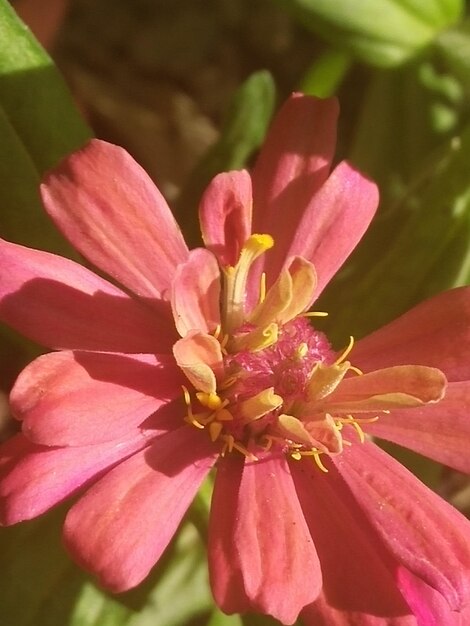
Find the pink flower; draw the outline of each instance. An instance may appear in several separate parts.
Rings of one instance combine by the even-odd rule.
[[[1,448],[1,518],[6,525],[35,517],[76,492],[83,494],[65,518],[65,542],[73,557],[116,593],[139,584],[162,554],[210,468],[217,467],[209,530],[210,579],[216,602],[226,612],[260,611],[291,625],[301,611],[305,625],[358,624],[366,626],[454,625],[470,596],[470,525],[461,515],[371,442],[369,434],[396,442],[460,470],[469,471],[470,401],[470,291],[464,287],[433,298],[355,345],[336,354],[324,334],[308,323],[306,312],[363,235],[375,211],[379,197],[375,185],[344,161],[329,172],[335,141],[337,102],[293,95],[276,118],[251,177],[244,171],[219,174],[202,197],[200,219],[206,248],[189,251],[165,201],[144,172],[123,149],[95,140],[66,160],[41,186],[46,211],[75,248],[95,265],[122,285],[122,289],[70,260],[1,241],[0,319],[34,340],[57,351],[36,358],[20,375],[11,393],[11,405],[24,430]]]

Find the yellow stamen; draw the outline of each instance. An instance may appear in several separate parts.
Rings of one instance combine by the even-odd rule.
[[[237,382],[238,378],[237,376],[233,375],[229,377],[228,377],[223,381],[219,387],[219,389],[224,390],[228,388]]]
[[[328,315],[328,313],[327,312],[317,311],[310,311],[302,314],[303,317],[327,317]]]
[[[215,442],[219,437],[222,431],[223,427],[221,423],[217,421],[213,421],[209,426],[209,431],[210,437],[212,442]]]
[[[309,450],[298,451],[296,450],[290,453],[291,458],[295,460],[301,460],[305,456],[309,456],[313,458],[318,468],[324,473],[328,473],[328,469],[324,465],[322,461],[320,456],[322,453],[318,451],[315,447]]]
[[[321,460],[320,455],[319,453],[314,453],[313,457],[314,457],[315,462],[319,469],[325,473],[328,473],[328,469],[324,466]]]
[[[266,273],[262,272],[260,279],[259,303],[260,304],[265,301],[266,295]]]
[[[234,419],[232,413],[228,410],[226,408],[222,407],[221,409],[217,411],[216,416],[217,421],[221,422],[226,421],[231,421]]]
[[[257,327],[252,331],[234,338],[231,344],[232,350],[236,351],[247,350],[255,352],[262,350],[272,345],[277,342],[279,333],[279,326],[273,322],[263,327]]]
[[[351,365],[350,364],[348,369],[359,375],[363,375],[363,371],[356,367]]]
[[[189,410],[190,408],[191,410],[191,403],[190,394],[187,388],[183,385],[182,386],[183,393],[184,397],[184,400]]]
[[[202,405],[210,409],[215,411],[221,408],[223,403],[222,399],[216,393],[212,392],[197,392],[196,395],[197,398]],[[228,401],[225,401],[225,405],[228,404]]]
[[[353,348],[354,344],[354,340],[353,336],[350,336],[349,343],[348,345],[340,356],[333,364],[334,365],[338,365],[345,361],[345,360],[350,353]]]
[[[345,418],[335,418],[335,424],[339,431],[341,430],[344,424],[351,425],[356,431],[358,435],[360,442],[363,443],[365,442],[365,434],[363,430],[360,425],[362,423],[366,424],[375,422],[379,419],[378,415],[371,418],[356,418],[352,415],[349,415]],[[343,438],[343,443],[347,443],[346,442]]]
[[[202,424],[198,421],[192,416],[190,415],[186,415],[188,416],[184,417],[184,421],[193,426],[199,429],[204,429],[204,425]]]
[[[224,291],[225,299],[222,304],[222,312],[223,324],[225,332],[230,333],[241,325],[244,319],[244,307],[246,291],[246,286],[249,270],[256,259],[262,254],[271,248],[274,244],[273,238],[267,234],[253,234],[247,240],[242,248],[238,262],[235,266],[224,267],[225,287]]]

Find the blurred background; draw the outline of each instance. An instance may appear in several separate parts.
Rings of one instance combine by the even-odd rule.
[[[351,333],[358,338],[436,292],[470,282],[470,21],[464,0],[146,0],[0,0],[0,100],[8,122],[0,118],[1,233],[6,239],[72,256],[72,252],[42,216],[36,188],[43,173],[92,134],[125,147],[150,174],[174,210],[189,242],[198,245],[197,205],[206,183],[219,171],[250,166],[279,104],[295,89],[321,97],[338,96],[341,107],[337,160],[347,158],[378,182],[382,194],[379,214],[366,237],[318,305],[331,313],[322,327],[340,347]],[[224,618],[211,608],[200,543],[193,524],[186,524],[166,561],[145,588],[116,601],[97,589],[72,567],[53,539],[35,545],[34,538],[60,522],[60,513],[20,531],[5,531],[10,552],[26,544],[32,552],[24,563],[6,559],[4,569],[18,578],[29,572],[24,585],[37,589],[28,609],[17,609],[22,589],[4,584],[0,626],[66,625],[79,626],[157,626],[242,624],[239,618]],[[5,397],[18,372],[39,350],[10,331],[0,329],[0,415],[3,438],[15,431]],[[467,477],[390,446],[390,450],[423,479],[469,515],[470,489]],[[44,558],[51,553],[57,564],[44,580]],[[190,601],[175,605],[171,598],[179,597],[185,588]],[[253,616],[249,626],[274,623]]]

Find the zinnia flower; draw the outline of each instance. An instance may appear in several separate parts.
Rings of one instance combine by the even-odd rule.
[[[470,291],[465,287],[435,297],[353,346],[334,351],[309,308],[363,235],[377,207],[377,187],[344,161],[329,172],[335,141],[337,102],[293,95],[278,114],[252,174],[241,170],[217,175],[201,200],[200,219],[205,247],[189,251],[163,197],[144,172],[124,150],[96,139],[68,158],[42,184],[42,196],[47,212],[74,247],[122,288],[71,261],[7,242],[1,242],[0,317],[29,338],[55,350],[36,359],[21,373],[11,393],[12,411],[22,422],[22,432],[2,445],[1,518],[6,525],[37,516],[74,493],[83,494],[66,516],[64,540],[72,556],[112,591],[119,592],[139,584],[162,554],[205,477],[214,466],[216,474],[210,517],[208,552],[211,585],[216,602],[226,613],[256,611],[271,614],[285,624],[293,623],[300,612],[306,625],[357,624],[368,626],[455,625],[470,595],[470,525],[462,516],[373,443],[370,435],[396,442],[460,470],[469,471]]]

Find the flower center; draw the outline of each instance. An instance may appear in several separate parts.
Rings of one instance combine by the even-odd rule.
[[[274,392],[282,396],[285,405],[296,398],[306,398],[306,386],[314,366],[318,363],[331,364],[335,359],[334,354],[326,337],[323,333],[314,329],[305,317],[298,317],[283,326],[279,331],[276,343],[262,350],[252,351],[247,349],[225,357],[225,361],[228,371],[232,371],[237,378],[237,383],[235,387],[237,399],[242,400],[257,394],[266,388],[273,388]]]
[[[352,343],[338,360],[324,333],[313,328],[306,317],[325,314],[305,313],[312,301],[316,283],[315,271],[311,263],[299,257],[293,259],[266,294],[263,277],[259,290],[258,305],[248,312],[246,304],[252,263],[274,244],[268,235],[252,235],[243,248],[237,265],[222,268],[221,325],[212,336],[204,335],[206,347],[215,342],[219,347],[220,361],[208,379],[206,363],[191,370],[190,379],[198,390],[192,394],[184,387],[184,393],[187,409],[186,422],[197,428],[207,430],[212,441],[219,444],[221,455],[237,450],[251,460],[257,460],[266,454],[288,454],[295,459],[312,456],[321,470],[327,471],[320,458],[321,454],[333,455],[341,452],[345,442],[342,433],[344,427],[354,428],[362,441],[364,437],[360,421],[348,413],[330,414],[325,402],[348,372],[360,374],[346,359]],[[208,380],[215,381],[212,388]]]

